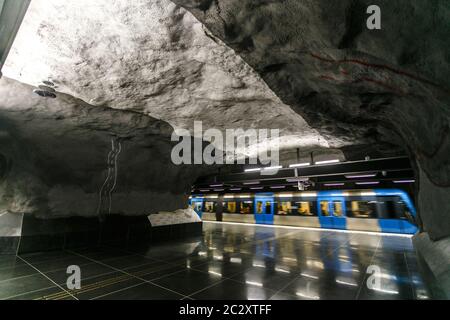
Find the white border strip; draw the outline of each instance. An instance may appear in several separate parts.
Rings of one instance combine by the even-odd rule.
[[[229,222],[207,221],[202,221],[205,223],[224,224],[237,225],[241,225],[261,227],[272,228],[291,229],[304,230],[320,232],[324,231],[331,232],[339,233],[358,234],[395,237],[411,238],[415,235],[406,234],[390,233],[372,232],[368,231],[346,230],[331,229],[321,228],[301,227],[293,226],[271,225],[259,224],[244,223],[234,222]]]

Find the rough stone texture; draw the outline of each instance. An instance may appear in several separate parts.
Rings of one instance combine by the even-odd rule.
[[[139,113],[92,106],[70,96],[59,93],[57,99],[44,99],[32,94],[32,87],[4,78],[0,80],[0,95],[2,99],[0,106],[0,153],[4,161],[0,183],[0,212],[31,214],[39,218],[53,218],[65,216],[101,216],[106,214],[145,215],[163,210],[174,210],[185,207],[191,183],[196,179],[201,169],[199,166],[174,166],[170,160],[170,152],[174,144],[170,139],[173,130],[168,124]],[[108,175],[107,159],[112,147],[112,141],[122,146],[117,158],[117,171],[112,171],[110,177],[118,176],[105,185],[105,180]]]
[[[387,1],[345,0],[341,1],[315,0],[258,1],[247,0],[174,0],[179,4],[190,10],[216,37],[234,49],[265,81],[284,103],[289,105],[326,138],[348,139],[349,143],[356,144],[360,141],[372,141],[371,145],[357,147],[362,150],[385,149],[395,149],[395,145],[404,147],[416,163],[419,183],[419,206],[424,228],[434,240],[450,236],[450,157],[449,108],[450,98],[450,50],[448,40],[450,36],[450,25],[448,21],[450,6],[448,1],[426,1],[415,0]],[[370,31],[366,28],[366,8],[373,3],[382,7],[382,30]],[[352,148],[345,148],[348,153],[354,152]]]
[[[179,209],[174,212],[165,212],[163,211],[156,214],[152,214],[148,216],[148,218],[152,226],[153,227],[157,226],[172,225],[179,224],[194,223],[198,223],[202,221],[198,214],[191,208],[185,209]]]
[[[17,213],[12,213],[4,212],[0,214],[0,237],[17,237],[21,235],[21,231],[23,216],[23,214]]]
[[[192,14],[167,0],[136,0],[131,2],[124,0],[72,0],[62,2],[58,0],[34,0],[31,4],[3,70],[5,76],[32,85],[38,85],[42,80],[52,79],[58,86],[57,90],[79,98],[93,105],[138,112],[166,121],[174,127],[192,130],[194,121],[203,121],[203,129],[214,128],[279,128],[285,138],[280,141],[283,147],[339,147],[350,141],[330,138],[326,140],[306,123],[303,118],[279,100],[255,72],[232,50],[219,41],[209,38],[208,32]]]
[[[444,239],[436,242],[430,241],[429,235],[426,233],[419,233],[413,239],[414,245],[420,256],[426,264],[426,267],[431,271],[432,279],[428,280],[435,296],[441,299],[450,299],[450,238]]]

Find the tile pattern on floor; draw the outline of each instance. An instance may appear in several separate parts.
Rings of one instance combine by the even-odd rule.
[[[410,238],[357,233],[346,233],[318,230],[310,230],[230,224],[204,223],[204,236],[183,241],[132,247],[110,247],[104,246],[54,252],[46,252],[16,256],[0,256],[0,299],[36,299],[40,300],[89,299],[223,299],[227,300],[282,299],[429,299],[430,295],[422,280]],[[69,276],[66,272],[69,265],[78,265],[81,271],[81,290],[68,290],[66,282]],[[375,266],[380,273],[380,286],[367,286],[373,280],[368,272],[369,266]]]

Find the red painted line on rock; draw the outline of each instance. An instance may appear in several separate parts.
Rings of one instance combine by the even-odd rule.
[[[367,82],[378,85],[384,88],[394,92],[400,95],[408,95],[408,93],[401,89],[393,86],[385,82],[370,78],[366,77],[354,80],[357,82]],[[338,82],[343,82],[346,80],[340,80],[333,77],[329,75],[322,75],[318,77],[324,80],[328,80]],[[352,81],[348,81],[349,85]]]
[[[348,59],[336,60],[323,57],[313,53],[309,54],[314,58],[327,63],[341,64],[345,64],[347,63],[360,65],[371,68],[386,70],[402,76],[408,77],[414,80],[422,82],[431,85],[440,89],[447,93],[450,93],[450,90],[446,89],[435,83],[427,79],[418,76],[414,74],[391,67],[387,65],[370,63],[366,61],[355,59]]]

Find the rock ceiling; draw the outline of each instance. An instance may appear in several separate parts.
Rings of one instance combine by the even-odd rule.
[[[57,84],[57,90],[83,100],[91,105],[138,112],[167,122],[175,128],[192,129],[194,121],[203,121],[204,128],[277,128],[281,130],[281,147],[322,148],[345,146],[346,142],[338,138],[325,138],[307,124],[303,118],[280,100],[253,69],[220,40],[212,38],[208,31],[192,14],[168,0],[139,0],[135,1],[85,0],[79,1],[33,0],[3,70],[6,77],[34,86],[49,78]]]

